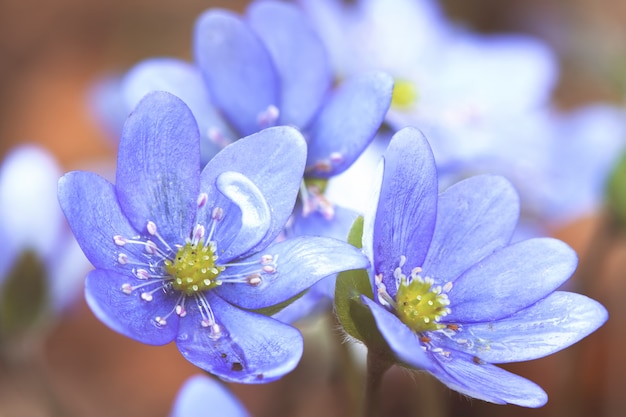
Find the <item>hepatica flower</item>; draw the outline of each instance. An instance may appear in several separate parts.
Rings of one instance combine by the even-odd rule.
[[[607,312],[600,304],[582,295],[555,290],[571,276],[577,264],[576,253],[563,242],[550,238],[537,238],[509,244],[518,217],[519,203],[515,190],[503,177],[485,175],[466,179],[438,194],[435,164],[429,146],[419,131],[407,127],[392,138],[384,157],[382,177],[376,204],[364,217],[362,247],[371,259],[370,283],[374,296],[361,295],[360,300],[371,314],[370,319],[384,341],[384,348],[399,364],[428,371],[449,387],[469,396],[496,403],[509,403],[536,408],[548,401],[545,392],[534,383],[493,365],[539,358],[565,348],[598,328],[607,318]],[[376,338],[364,337],[369,349],[378,348],[371,343]],[[351,332],[363,336],[367,331]]]
[[[294,368],[302,354],[302,339],[298,330],[254,311],[288,301],[323,277],[345,269],[362,268],[368,261],[348,244],[329,238],[296,238],[273,244],[291,212],[299,186],[306,157],[305,142],[297,131],[288,127],[271,128],[242,139],[225,148],[201,170],[198,128],[190,110],[180,99],[165,92],[147,94],[125,123],[120,144],[115,186],[92,172],[72,172],[59,181],[60,203],[81,247],[95,268],[86,278],[86,299],[96,316],[116,331],[144,343],[161,346],[174,340],[183,356],[197,366],[226,380],[250,383],[267,382],[278,378]]]

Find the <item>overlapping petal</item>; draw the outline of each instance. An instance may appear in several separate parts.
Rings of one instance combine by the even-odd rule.
[[[566,281],[573,273],[577,264],[577,254],[567,245],[561,241],[550,238],[534,238],[505,247],[477,263],[456,280],[449,296],[451,303],[451,313],[446,317],[446,321],[468,323],[498,320],[511,315],[544,298]]]
[[[65,214],[76,239],[88,260],[97,268],[112,269],[116,264],[116,258],[119,248],[114,241],[114,237],[119,235],[129,238],[135,237],[138,233],[132,226],[122,212],[117,200],[114,186],[104,179],[96,174],[88,172],[74,171],[65,175],[59,180],[58,191],[59,202]],[[129,246],[128,251],[134,251]],[[142,249],[137,249],[138,253]]]
[[[498,404],[515,404],[521,406],[534,408],[543,406],[547,401],[547,394],[536,384],[524,378],[495,366],[481,361],[470,355],[456,351],[452,351],[449,358],[437,355],[433,355],[438,361],[439,367],[431,371],[436,377],[452,389],[471,397]]]
[[[378,329],[399,361],[405,364],[418,369],[430,370],[434,367],[434,363],[419,341],[419,336],[398,319],[395,315],[365,296],[361,296],[361,299],[370,310],[375,320]]]
[[[100,320],[114,330],[121,334],[144,343],[152,345],[164,345],[174,340],[179,328],[179,316],[171,313],[179,295],[166,293],[162,291],[158,283],[144,289],[134,290],[131,295],[123,292],[121,287],[125,284],[135,284],[140,282],[123,270],[117,272],[110,270],[97,269],[90,272],[86,279],[85,286],[85,295],[88,305]],[[151,293],[152,301],[147,301],[141,298],[142,292],[149,292],[153,288],[157,290]],[[167,318],[167,324],[163,326],[155,322],[156,317]]]
[[[377,274],[382,273],[384,280],[393,278],[393,270],[399,266],[401,256],[406,257],[406,273],[416,266],[422,265],[429,247],[436,221],[437,203],[437,177],[435,163],[427,141],[417,129],[405,128],[394,135],[384,156],[384,173],[374,223],[373,239],[374,269]],[[395,295],[395,283],[385,282],[390,295]]]
[[[452,282],[463,272],[486,256],[508,244],[516,226],[519,213],[519,198],[513,186],[502,177],[485,175],[472,177],[454,185],[439,195],[437,219],[434,234],[425,260],[422,267],[426,274],[441,285]]]
[[[223,113],[232,125],[243,135],[250,135],[264,127],[259,118],[271,105],[280,108],[279,86],[278,75],[269,53],[260,39],[240,17],[233,13],[224,10],[210,9],[199,17],[196,23],[194,38],[194,57],[206,81],[214,103]]]
[[[116,181],[116,191],[120,206],[128,219],[137,230],[144,231],[149,220],[160,227],[159,232],[166,241],[183,241],[190,233],[196,210],[196,202],[199,192],[200,154],[199,143],[199,134],[196,122],[189,108],[178,98],[166,92],[153,92],[143,98],[125,123],[119,148]]]
[[[324,237],[296,237],[271,245],[264,249],[264,254],[269,254],[275,259],[276,271],[272,273],[263,273],[261,284],[253,286],[246,286],[239,284],[229,285],[226,281],[217,291],[220,296],[233,304],[246,309],[255,309],[272,306],[287,300],[305,290],[321,279],[345,270],[362,269],[369,267],[369,261],[358,249],[342,241]],[[245,275],[250,268],[243,259],[240,265],[229,267],[223,274],[236,275]]]
[[[212,207],[219,196],[215,188],[217,177],[225,171],[237,171],[252,181],[265,197],[268,206],[272,214],[270,227],[264,238],[253,248],[246,253],[240,253],[239,256],[245,256],[266,246],[273,241],[283,228],[293,209],[303,173],[306,154],[306,144],[300,133],[295,129],[282,126],[267,129],[239,140],[226,147],[207,164],[201,174],[202,190],[208,194],[207,206]]]
[[[187,317],[180,322],[180,330],[175,342],[183,356],[193,364],[227,381],[242,383],[263,383],[272,381],[281,377],[295,368],[300,359],[303,349],[303,340],[298,330],[271,318],[256,313],[248,312],[232,306],[212,293],[205,294],[208,302],[216,315],[216,319],[222,330],[222,336],[215,338],[209,330],[201,326],[199,313],[196,306],[190,306]]]
[[[332,74],[324,46],[313,29],[308,19],[297,6],[279,1],[265,1],[261,2],[253,2],[247,10],[248,22],[262,40],[270,54],[280,77],[280,124],[305,127],[318,110],[332,83]]]
[[[190,63],[174,58],[153,58],[141,62],[128,71],[122,80],[122,88],[127,107],[132,110],[147,93],[154,91],[167,91],[178,97],[187,104],[197,121],[200,133],[204,140],[201,144],[203,153],[209,160],[219,150],[217,144],[207,139],[210,134],[219,134],[227,140],[237,139],[237,135],[232,131],[212,104],[208,90],[198,67]]]
[[[605,308],[597,302],[583,295],[566,292],[554,292],[543,300],[507,318],[491,322],[464,325],[462,334],[457,335],[466,343],[461,343],[455,338],[441,337],[437,344],[445,348],[461,349],[491,363],[507,363],[537,359],[559,351],[575,343],[594,331],[606,321],[608,314]]]
[[[348,79],[331,95],[319,114],[313,121],[307,131],[309,143],[309,153],[307,159],[307,174],[312,176],[325,178],[339,174],[349,167],[361,154],[374,137],[380,126],[390,105],[393,86],[393,79],[388,75],[381,72],[371,72]]]

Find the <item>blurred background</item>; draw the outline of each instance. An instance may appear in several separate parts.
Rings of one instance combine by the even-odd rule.
[[[96,81],[107,75],[122,72],[144,58],[163,55],[190,59],[191,35],[195,17],[206,8],[219,6],[242,11],[246,1],[85,0],[0,0],[0,156],[21,143],[37,143],[52,153],[65,171],[115,162],[115,145],[90,113],[86,97]],[[626,338],[623,328],[626,323],[626,305],[622,299],[626,293],[626,242],[620,237],[601,247],[594,246],[594,232],[601,223],[601,215],[585,218],[552,232],[576,248],[583,263],[590,250],[601,250],[605,262],[590,267],[584,272],[594,280],[585,284],[586,294],[602,302],[610,310],[610,322],[576,347],[540,360],[506,367],[540,384],[551,398],[547,406],[535,411],[512,406],[497,406],[465,398],[428,379],[395,369],[388,373],[383,390],[385,416],[626,416]],[[180,384],[197,370],[182,358],[173,344],[163,347],[149,347],[118,335],[96,320],[82,299],[69,309],[47,336],[39,358],[43,364],[37,371],[18,373],[0,367],[0,416],[167,416]],[[562,74],[554,98],[560,107],[569,108],[595,101],[623,104],[626,75],[626,2],[615,0],[445,0],[444,4],[451,17],[480,32],[528,32],[546,41],[558,53]],[[328,316],[301,326],[307,338],[303,362],[295,372],[279,382],[260,386],[231,386],[254,416],[350,416],[350,402],[355,396],[333,358],[341,348],[327,341],[334,338],[326,329],[334,325]]]

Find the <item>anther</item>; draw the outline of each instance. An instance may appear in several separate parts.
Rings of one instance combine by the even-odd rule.
[[[257,273],[253,274],[252,274],[246,277],[247,280],[250,285],[255,286],[259,285],[262,281],[261,276]]]
[[[343,162],[344,158],[342,154],[338,152],[332,152],[329,157],[330,157],[331,164],[332,163],[337,164],[341,162]]]
[[[268,273],[272,273],[276,272],[276,270],[274,266],[267,264],[269,265],[264,265],[262,268],[264,272]]]
[[[261,264],[265,264],[269,263],[273,261],[273,256],[268,254],[261,256]]]
[[[157,227],[155,223],[152,221],[148,221],[147,226],[147,230],[149,234],[153,236],[156,235],[157,231]]]
[[[158,325],[162,327],[166,325],[167,323],[166,319],[159,316],[157,316],[156,318],[155,316],[155,321],[157,324]]]
[[[185,317],[187,313],[185,309],[182,305],[176,305],[175,310],[176,314],[181,317]]]
[[[143,299],[145,301],[149,302],[153,300],[153,297],[151,293],[145,292],[141,294],[141,299]]]
[[[215,220],[221,220],[223,216],[223,209],[219,207],[215,207],[212,212],[212,218]]]
[[[198,208],[200,208],[204,206],[208,200],[208,194],[206,193],[200,193],[197,200],[197,204]]]
[[[118,256],[118,263],[122,265],[126,265],[128,262],[128,257],[127,255],[123,253],[119,253]]]
[[[145,242],[145,249],[146,253],[153,255],[157,252],[158,249],[156,244],[153,242],[148,240],[148,241]]]
[[[150,278],[150,275],[148,271],[144,269],[138,269],[134,271],[137,278],[141,280],[146,280]]]
[[[122,285],[121,289],[124,294],[130,295],[132,292],[132,286],[128,283],[126,283]]]
[[[124,246],[127,242],[127,240],[123,237],[120,235],[116,235],[113,237],[114,243],[118,246]]]

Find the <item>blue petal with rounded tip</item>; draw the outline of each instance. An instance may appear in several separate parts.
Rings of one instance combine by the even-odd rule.
[[[318,115],[307,130],[309,145],[309,153],[307,159],[307,175],[324,178],[336,175],[344,171],[360,156],[376,134],[385,116],[390,104],[393,87],[393,79],[387,74],[380,72],[373,72],[353,77],[347,80],[330,96]]]
[[[227,389],[225,385],[205,375],[194,375],[186,380],[178,392],[170,417],[207,417],[207,411],[209,408],[214,415],[233,417],[250,417],[250,415],[246,410],[241,402]]]
[[[155,321],[156,316],[164,318],[174,310],[179,294],[168,294],[160,289],[161,283],[135,290],[130,295],[121,291],[124,284],[136,285],[147,281],[140,281],[123,270],[119,273],[111,270],[96,269],[88,274],[85,283],[85,295],[87,303],[97,317],[110,328],[121,334],[146,344],[155,345],[163,345],[172,341],[178,332],[179,316],[175,314],[169,315],[166,326],[158,326]],[[141,298],[142,290],[148,292],[155,289],[152,301],[146,301]]]
[[[122,81],[123,94],[129,110],[134,108],[141,99],[148,93],[154,91],[167,91],[178,97],[187,104],[197,121],[200,133],[203,139],[201,145],[204,159],[207,160],[220,150],[219,146],[213,140],[209,140],[209,134],[220,134],[226,142],[238,139],[238,135],[227,125],[212,104],[207,87],[200,71],[197,67],[187,62],[178,59],[162,57],[164,58],[153,58],[140,62],[127,72]]]
[[[332,74],[325,48],[320,39],[313,29],[306,15],[295,5],[277,1],[265,1],[261,2],[253,2],[247,10],[247,18],[250,25],[263,41],[272,57],[280,78],[280,124],[304,127],[309,123],[319,108],[332,83]]]
[[[180,323],[180,329],[176,341],[178,348],[185,358],[198,367],[226,381],[241,383],[265,383],[278,379],[293,370],[300,360],[303,350],[303,341],[300,332],[295,328],[263,315],[245,311],[230,305],[212,292],[207,292],[206,298],[221,329],[221,337],[214,337],[209,329],[201,326],[201,317],[196,305],[187,304],[187,315]]]
[[[321,279],[345,270],[361,269],[369,267],[369,261],[357,248],[345,242],[330,238],[306,236],[289,239],[269,246],[261,253],[273,256],[276,271],[272,273],[261,273],[261,283],[257,285],[228,284],[225,279],[223,284],[215,290],[221,297],[233,304],[246,309],[255,309],[273,306],[287,300],[305,290]],[[255,261],[256,255],[251,258],[241,260],[241,265],[229,266],[222,274],[247,276],[250,272],[250,266],[245,264],[251,261]],[[261,271],[260,256],[258,266],[257,270]]]
[[[292,212],[300,185],[306,156],[306,142],[298,131],[290,127],[282,126],[267,129],[239,140],[226,147],[207,164],[201,174],[202,191],[208,194],[207,208],[214,207],[220,198],[224,199],[223,195],[217,191],[215,184],[218,176],[225,171],[239,172],[250,180],[261,192],[271,212],[271,222],[267,233],[263,239],[247,252],[237,255],[243,257],[262,249],[275,239],[282,230]],[[199,216],[211,216],[211,210],[199,212]],[[209,225],[209,221],[200,217],[198,222]],[[230,215],[225,209],[225,218]],[[236,230],[230,229],[230,233],[235,234]]]
[[[437,354],[433,355],[437,360],[439,366],[431,370],[434,376],[450,388],[468,396],[497,404],[515,404],[521,406],[534,408],[544,406],[548,399],[546,393],[536,384],[524,378],[495,366],[481,361],[473,356],[457,351],[450,351],[450,358]]]
[[[439,337],[436,342],[440,347],[461,350],[479,357],[483,360],[492,363],[504,363],[524,361],[543,357],[563,349],[577,342],[599,328],[609,318],[606,309],[599,303],[580,294],[557,291],[533,305],[507,318],[495,321],[463,325],[462,330],[455,338]],[[438,335],[433,334],[433,339]],[[463,339],[460,343],[458,339]]]
[[[325,236],[343,240],[347,237],[351,227],[359,214],[354,211],[337,205],[333,205],[333,214],[332,218],[326,218],[323,214],[316,210],[309,213],[306,216],[302,214],[301,207],[297,206],[294,210],[293,221],[289,228],[286,232],[288,236]]]
[[[125,123],[119,148],[116,181],[116,190],[120,206],[132,225],[139,231],[145,231],[148,220],[153,222],[158,226],[158,233],[168,242],[181,243],[190,235],[196,211],[196,203],[199,192],[200,160],[199,135],[196,122],[189,108],[178,98],[166,92],[154,92],[147,95],[141,101]]]
[[[504,177],[485,175],[472,177],[457,183],[439,195],[437,219],[434,234],[426,258],[421,266],[426,275],[434,279],[437,284],[442,285],[448,282],[453,282],[459,275],[486,256],[508,244],[516,226],[519,215],[519,198],[516,191]]]
[[[370,310],[376,322],[377,327],[397,359],[405,364],[418,369],[431,370],[435,366],[431,357],[425,350],[416,333],[399,320],[395,315],[367,297],[362,294],[361,299]]]
[[[206,81],[214,103],[241,134],[248,135],[266,127],[259,123],[259,116],[271,106],[281,108],[280,98],[278,92],[279,82],[277,73],[269,53],[260,39],[240,17],[226,10],[210,9],[197,19],[194,36],[194,53],[195,59]]]
[[[445,322],[471,323],[497,320],[512,315],[544,298],[555,290],[571,276],[577,266],[577,257],[573,249],[561,241],[550,238],[536,238],[520,242],[506,247],[485,258],[470,268],[457,279],[449,293],[451,313],[445,317]]]
[[[428,250],[434,230],[437,212],[437,175],[433,155],[425,138],[416,128],[406,128],[394,134],[384,155],[384,173],[374,220],[373,241],[374,270],[376,274],[383,274],[383,281],[392,297],[395,296],[396,285],[393,276],[394,271],[399,265],[401,256],[406,256],[406,263],[403,270],[407,276],[415,266],[422,265]]]
[[[65,175],[59,180],[58,189],[59,202],[77,241],[87,258],[96,268],[113,269],[118,267],[116,256],[120,249],[114,242],[114,236],[119,235],[130,239],[139,234],[132,226],[122,212],[117,200],[114,186],[98,175],[90,172],[74,171]],[[143,259],[141,248],[128,245],[124,248],[125,252],[135,253],[139,259]]]

